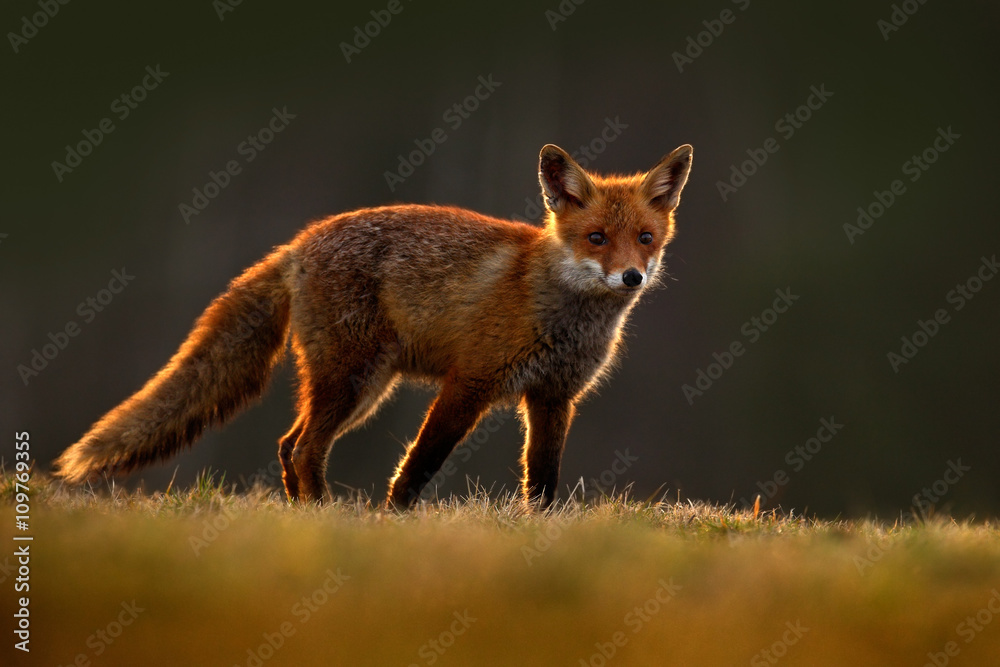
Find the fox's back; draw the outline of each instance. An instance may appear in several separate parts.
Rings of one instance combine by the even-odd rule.
[[[300,267],[296,287],[309,311],[307,319],[366,335],[387,329],[409,352],[414,365],[434,376],[461,360],[454,357],[472,348],[485,356],[491,338],[510,340],[530,335],[527,275],[530,258],[544,231],[538,226],[500,220],[458,208],[409,205],[359,210],[314,223],[293,242]]]
[[[416,205],[402,205],[358,210],[332,217],[315,223],[302,232],[293,243],[299,250],[299,256],[309,269],[332,279],[338,271],[363,271],[383,279],[401,278],[401,287],[413,284],[412,279],[418,279],[421,284],[436,283],[447,284],[456,277],[456,271],[470,271],[499,253],[506,254],[529,245],[541,235],[543,229],[531,225],[501,220],[458,208]]]

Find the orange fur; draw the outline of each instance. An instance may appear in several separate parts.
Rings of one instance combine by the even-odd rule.
[[[262,391],[290,333],[300,378],[298,418],[278,446],[288,498],[322,500],[330,494],[325,478],[327,456],[335,439],[369,419],[401,379],[434,383],[441,389],[390,482],[389,504],[411,504],[448,455],[488,411],[497,406],[518,406],[528,430],[522,458],[524,495],[547,505],[555,497],[561,454],[577,403],[607,370],[615,354],[626,316],[657,273],[664,248],[674,234],[673,214],[690,169],[692,148],[682,145],[645,175],[602,177],[585,172],[562,149],[549,145],[541,150],[539,176],[550,213],[543,227],[495,219],[457,208],[409,205],[359,210],[316,222],[233,282],[229,290],[211,304],[172,360],[132,397],[106,415],[57,460],[58,473],[70,482],[125,472],[170,455],[194,441],[205,427],[222,422]]]

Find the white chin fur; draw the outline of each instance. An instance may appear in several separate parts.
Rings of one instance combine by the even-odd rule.
[[[604,272],[600,264],[592,259],[586,258],[577,260],[569,254],[561,262],[559,268],[560,278],[567,284],[581,288],[597,285],[605,282]]]

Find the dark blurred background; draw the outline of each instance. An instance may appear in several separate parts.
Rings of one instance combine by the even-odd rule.
[[[237,274],[313,219],[355,208],[399,201],[452,204],[503,217],[535,215],[537,153],[544,143],[557,143],[606,173],[643,171],[682,142],[695,146],[694,168],[678,214],[679,235],[670,250],[666,288],[645,296],[630,322],[627,352],[613,378],[582,406],[570,436],[561,476],[567,486],[584,477],[587,492],[631,485],[635,494],[738,502],[762,492],[764,505],[831,516],[895,515],[919,509],[982,517],[1000,512],[998,431],[1000,279],[967,285],[980,290],[958,310],[958,292],[1000,248],[996,212],[998,6],[991,2],[838,2],[560,3],[296,2],[69,3],[48,19],[39,3],[18,0],[3,6],[5,109],[2,328],[4,459],[10,469],[14,431],[28,430],[41,468],[168,361],[205,305]],[[262,403],[182,456],[128,479],[150,490],[189,481],[206,465],[244,481],[275,460],[276,440],[292,422],[293,373],[286,362]],[[380,498],[405,442],[416,433],[431,393],[407,388],[366,427],[336,443],[328,476],[336,491],[359,487]],[[495,491],[516,487],[520,431],[508,414],[496,433],[482,433],[439,492],[465,492],[468,477]],[[232,159],[242,170],[187,224],[179,209]],[[439,127],[447,138],[392,191],[385,175]],[[53,165],[106,118],[115,126],[60,182]],[[852,244],[845,229],[898,179],[905,189]],[[889,359],[941,308],[949,318],[910,360],[894,369]],[[277,108],[295,116],[250,162],[240,144],[266,126]],[[475,93],[480,76],[500,84],[457,125],[446,111]],[[98,311],[87,306],[122,268],[135,278]],[[65,344],[37,375],[24,373],[51,334]],[[144,80],[151,86],[124,119],[121,97]],[[799,299],[774,321],[768,313],[780,289]],[[724,369],[709,365],[737,340],[746,351]],[[354,28],[392,17],[366,45]],[[842,425],[828,442],[813,441],[824,419]],[[690,394],[701,370],[718,377],[701,395]],[[928,150],[924,170],[903,164]],[[80,328],[71,339],[58,336],[72,321]],[[740,185],[722,197],[719,182]],[[755,316],[771,324],[753,333]]]

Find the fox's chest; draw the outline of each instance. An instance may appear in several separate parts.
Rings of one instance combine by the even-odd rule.
[[[613,359],[618,346],[627,308],[587,308],[572,304],[541,320],[534,339],[530,346],[512,368],[509,378],[509,386],[513,394],[521,394],[532,388],[543,388],[558,395],[574,397],[584,392],[597,380]]]

